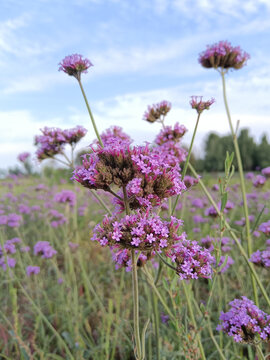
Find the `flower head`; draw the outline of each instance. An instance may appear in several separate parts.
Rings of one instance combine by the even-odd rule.
[[[250,300],[242,295],[242,299],[236,299],[232,301],[229,305],[231,306],[230,310],[226,313],[222,312],[220,316],[221,324],[217,328],[217,330],[221,330],[225,333],[232,337],[233,337],[234,341],[242,343],[253,343],[259,339],[263,341],[269,341],[270,337],[270,316],[261,310]]]
[[[71,207],[75,206],[76,200],[76,195],[73,191],[69,190],[63,190],[60,192],[55,194],[54,199],[55,202],[62,203],[66,203],[70,205]]]
[[[34,255],[38,255],[40,253],[42,254],[42,258],[52,258],[56,253],[57,255],[57,251],[54,249],[52,247],[48,241],[38,241],[34,246]]]
[[[270,165],[269,167],[263,168],[261,172],[263,176],[264,175],[266,178],[270,178]]]
[[[199,114],[203,112],[205,110],[209,110],[210,106],[215,102],[215,99],[214,98],[210,98],[212,99],[206,101],[202,101],[202,96],[191,96],[190,104],[193,109],[196,109],[197,113]]]
[[[270,220],[268,220],[268,221],[261,224],[260,225],[258,229],[259,231],[263,232],[266,236],[270,235]]]
[[[211,264],[215,261],[211,254],[209,250],[202,247],[195,241],[190,241],[185,239],[182,241],[180,241],[173,245],[167,254],[176,265],[176,271],[179,276],[181,280],[186,279],[211,278],[212,273],[212,269]]]
[[[27,276],[30,277],[30,276],[35,274],[35,275],[39,273],[40,271],[40,267],[38,266],[27,266],[26,271]]]
[[[209,68],[213,68],[218,69],[216,68],[226,69],[231,68],[238,69],[242,68],[250,57],[250,55],[245,52],[238,46],[234,47],[227,41],[221,41],[217,43],[210,46],[208,45],[206,50],[202,52],[199,56],[199,63],[204,67]]]
[[[83,156],[83,166],[75,170],[73,178],[79,182],[84,186],[91,189],[101,189],[110,192],[110,186],[113,184],[120,188],[126,187],[131,209],[160,205],[163,199],[179,194],[185,189],[185,185],[181,180],[179,174],[179,167],[173,167],[169,163],[161,161],[160,154],[146,146],[142,147],[138,146],[133,148],[122,144],[115,144],[115,146],[106,146],[103,148],[99,147],[91,153]],[[121,193],[117,194],[121,197]]]
[[[155,140],[155,143],[159,145],[161,145],[168,142],[169,141],[176,143],[182,138],[187,131],[186,127],[183,125],[179,125],[179,123],[176,123],[173,129],[171,126],[167,126],[163,128],[157,136]]]
[[[96,240],[103,246],[115,246],[122,249],[134,249],[144,251],[160,251],[163,249],[169,249],[173,243],[182,239],[184,235],[180,236],[177,233],[178,228],[182,225],[182,221],[172,217],[169,222],[163,221],[161,219],[158,215],[151,215],[147,212],[143,213],[138,212],[137,214],[127,215],[118,221],[115,217],[110,217],[112,218],[105,217],[101,225],[99,223],[95,228],[92,240]]]
[[[59,64],[59,71],[63,71],[68,74],[68,75],[73,76],[78,80],[80,80],[81,74],[82,73],[87,73],[88,68],[92,66],[94,66],[88,58],[83,59],[82,55],[76,54],[71,54],[73,55],[66,56]]]
[[[30,154],[29,152],[22,152],[24,153],[20,153],[18,156],[18,160],[22,162],[23,163],[29,158]]]
[[[143,119],[151,123],[153,123],[160,120],[163,121],[165,116],[166,116],[171,109],[171,103],[168,103],[170,102],[163,100],[165,101],[163,101],[159,103],[151,105],[153,106],[148,106],[148,110],[144,113]],[[163,119],[160,118],[163,117]]]
[[[261,187],[265,184],[266,180],[266,177],[265,177],[261,175],[257,175],[253,181],[253,186],[257,188],[260,187]]]

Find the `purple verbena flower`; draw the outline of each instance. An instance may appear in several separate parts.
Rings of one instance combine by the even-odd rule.
[[[259,231],[263,232],[266,236],[270,235],[270,220],[268,220],[268,221],[261,224],[260,225],[258,228]]]
[[[28,152],[22,152],[24,153],[20,153],[18,156],[18,160],[22,162],[23,163],[30,157],[30,153]]]
[[[220,271],[220,273],[223,273],[227,271],[230,267],[230,266],[234,264],[234,260],[229,256],[228,255],[226,260],[226,256],[222,256],[221,255],[220,260],[217,266],[220,268],[221,267],[222,267]],[[225,261],[226,263],[224,266]]]
[[[129,135],[128,135],[123,131],[121,127],[115,126],[113,126],[108,129],[107,129],[102,133],[100,135],[102,141],[104,146],[113,146],[117,145],[128,146],[132,143],[132,140]],[[98,140],[94,140],[93,144],[91,145],[97,145],[99,144]]]
[[[181,280],[195,279],[202,278],[211,278],[212,273],[212,269],[211,265],[215,259],[211,255],[210,251],[202,247],[195,241],[190,241],[185,239],[178,242],[172,246],[166,254],[167,256],[171,258],[172,262],[176,264],[176,271],[179,276]]]
[[[60,192],[55,194],[54,199],[55,202],[62,203],[66,203],[70,205],[72,207],[74,207],[76,202],[76,195],[73,191],[69,190],[63,190]]]
[[[253,186],[257,188],[261,187],[265,184],[266,180],[266,177],[265,177],[261,175],[257,175],[254,179],[253,182]]]
[[[234,47],[227,41],[221,41],[217,43],[210,46],[208,45],[206,50],[199,55],[199,63],[204,67],[209,68],[213,68],[218,69],[216,68],[226,69],[231,68],[238,69],[242,68],[250,57],[250,55],[245,52],[243,52],[239,46]]]
[[[27,266],[26,271],[27,276],[30,277],[31,275],[35,275],[39,273],[40,271],[40,267],[38,266]]]
[[[165,117],[171,109],[171,103],[168,103],[170,102],[163,100],[165,101],[163,101],[159,103],[151,105],[153,106],[148,106],[148,108],[146,112],[144,114],[143,119],[151,123],[154,123],[155,121],[159,121],[163,122]]]
[[[191,99],[190,104],[193,109],[196,109],[197,113],[199,114],[203,112],[205,110],[209,110],[211,105],[215,102],[215,100],[214,98],[210,98],[212,99],[206,101],[202,101],[202,96],[191,96]]]
[[[49,242],[47,241],[38,241],[34,246],[34,255],[38,255],[40,253],[42,254],[42,258],[52,258],[53,256],[53,255],[57,254],[57,251],[53,249]]]
[[[76,54],[71,54],[73,55],[66,56],[59,64],[59,71],[63,71],[68,74],[68,75],[73,76],[79,81],[81,77],[81,73],[87,73],[88,68],[92,66],[94,66],[88,58],[83,59],[82,55]]]
[[[269,341],[270,337],[270,315],[266,314],[256,306],[255,306],[253,302],[242,295],[242,299],[236,299],[229,303],[231,307],[229,311],[225,313],[221,311],[220,319],[221,323],[216,329],[222,331],[231,337],[233,337],[234,341],[242,343],[253,343],[259,339],[263,341]]]
[[[160,217],[154,214],[137,212],[136,214],[124,216],[122,219],[118,220],[114,217],[105,217],[101,225],[99,223],[95,228],[92,240],[98,241],[103,246],[115,246],[124,249],[135,249],[143,251],[160,251],[165,248],[169,248],[174,243],[185,237],[185,235],[177,235],[178,228],[182,225],[182,221],[172,216],[170,222],[162,221]]]
[[[157,145],[161,145],[168,142],[168,141],[172,141],[175,143],[177,143],[184,135],[187,131],[186,127],[183,125],[179,125],[179,123],[175,123],[174,128],[171,126],[165,126],[156,137],[155,142]]]
[[[270,165],[269,167],[263,168],[261,171],[262,175],[266,177],[267,178],[269,178],[270,176]]]

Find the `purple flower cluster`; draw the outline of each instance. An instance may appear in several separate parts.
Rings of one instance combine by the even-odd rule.
[[[262,175],[263,175],[268,178],[270,178],[270,166],[268,167],[267,167],[261,170],[263,171],[261,171]]]
[[[22,216],[15,213],[11,213],[7,215],[0,215],[0,225],[6,225],[10,227],[16,228],[20,226],[22,222]]]
[[[230,267],[231,266],[234,264],[234,260],[229,256],[225,257],[227,256],[222,256],[221,255],[220,260],[217,266],[220,268],[221,267],[220,273],[225,273]]]
[[[55,194],[54,199],[55,202],[62,203],[66,203],[70,205],[72,207],[74,207],[76,202],[76,195],[73,191],[69,190],[63,190],[60,192]]]
[[[55,209],[51,209],[49,212],[49,217],[51,217],[51,223],[50,223],[53,228],[59,227],[67,222],[67,218],[61,213],[60,213],[56,210]]]
[[[12,255],[16,253],[16,249],[15,245],[19,243],[21,243],[21,239],[16,237],[5,241],[3,248],[0,246],[0,265],[5,272],[7,267],[14,268],[16,264],[16,259],[12,258],[6,255],[10,254]]]
[[[16,259],[8,257],[8,255],[5,259],[5,256],[1,256],[3,257],[0,257],[0,265],[5,272],[7,268],[7,266],[10,268],[14,268],[16,264]]]
[[[43,135],[35,136],[35,143],[38,147],[36,154],[38,159],[41,160],[52,157],[63,152],[64,145],[69,144],[72,146],[78,142],[81,138],[85,136],[87,130],[80,126],[71,129],[67,129],[63,130],[58,128],[51,128],[45,127],[44,129],[40,129]]]
[[[152,151],[154,152],[159,159],[160,163],[165,163],[174,168],[180,171],[180,167],[179,164],[185,161],[187,156],[187,151],[179,145],[179,144],[172,141],[167,141],[169,142],[164,143],[161,145],[154,147]]]
[[[266,236],[270,235],[270,220],[268,220],[268,221],[261,224],[260,225],[258,228],[258,230],[262,232],[266,235],[268,235]]]
[[[231,68],[238,69],[242,68],[250,57],[250,55],[245,52],[243,52],[239,46],[234,47],[227,41],[221,41],[217,43],[210,46],[208,45],[206,50],[202,52],[199,56],[199,62],[203,67],[210,68],[215,68],[215,69],[219,68],[226,69]]]
[[[111,249],[112,257],[113,261],[116,263],[115,267],[117,268],[115,269],[125,268],[127,272],[132,270],[132,266],[131,253],[130,249],[121,249],[114,247],[116,248]],[[150,252],[140,252],[138,258],[137,262],[137,266],[143,266],[146,262],[147,260],[151,259],[151,255],[152,256]],[[136,255],[138,254],[138,251],[135,251]]]
[[[168,141],[172,141],[175,143],[176,143],[184,136],[187,131],[186,127],[183,125],[179,125],[179,123],[177,123],[173,126],[175,127],[173,129],[172,126],[165,126],[156,137],[155,142],[157,145],[161,145],[168,142]]]
[[[30,157],[30,153],[28,152],[23,152],[22,154],[21,152],[18,156],[18,160],[23,163]]]
[[[42,258],[52,258],[56,253],[57,255],[57,251],[54,249],[52,247],[48,241],[38,241],[34,246],[34,255],[42,254]]]
[[[172,245],[171,249],[167,252],[167,256],[171,258],[172,262],[176,264],[176,271],[179,276],[181,280],[195,279],[202,278],[211,278],[212,273],[212,269],[211,264],[215,261],[210,252],[210,251],[202,247],[195,241],[184,240]]]
[[[40,267],[38,266],[27,266],[26,271],[27,276],[30,277],[31,275],[35,275],[39,273],[40,271]]]
[[[265,176],[259,175],[258,175],[254,178],[253,182],[253,186],[257,188],[261,187],[265,184],[266,180],[267,180]]]
[[[176,234],[178,229],[182,224],[182,221],[175,218],[176,217],[171,217],[171,221],[162,221],[158,215],[154,214],[150,215],[148,212],[144,213],[138,212],[137,214],[127,215],[122,218],[118,221],[115,217],[105,217],[101,225],[99,223],[94,230],[94,235],[92,239],[98,241],[103,246],[113,246],[122,249],[135,249],[143,251],[161,251],[170,248],[173,243],[182,239],[184,235],[180,236]]]
[[[259,251],[259,250],[255,252],[251,255],[250,261],[257,265],[264,267],[270,267],[270,249],[268,249],[264,251]]]
[[[59,64],[59,71],[62,71],[68,74],[68,75],[73,76],[79,81],[81,77],[81,73],[87,73],[88,68],[92,66],[94,66],[88,58],[83,59],[82,55],[76,54],[71,54],[73,55],[66,56]]]
[[[242,299],[236,299],[229,303],[231,307],[229,311],[225,313],[221,312],[220,318],[221,324],[217,326],[217,330],[222,331],[233,338],[235,342],[242,343],[254,343],[256,340],[269,341],[270,337],[270,315],[266,314],[256,306],[255,306],[253,302],[242,295]]]
[[[165,101],[163,101],[159,103],[151,105],[153,106],[148,106],[148,108],[146,112],[144,113],[143,120],[145,120],[151,123],[153,123],[160,120],[162,123],[164,119],[164,118],[168,113],[171,109],[171,103],[168,103],[170,102],[163,100]],[[162,120],[161,118],[162,116]]]
[[[117,145],[128,146],[132,143],[132,140],[129,135],[128,135],[123,131],[121,127],[115,126],[113,126],[108,129],[105,130],[100,136],[104,146],[108,147],[109,146],[113,146]],[[99,144],[98,140],[95,140],[92,145],[97,145]]]
[[[191,99],[190,104],[193,109],[196,109],[197,113],[199,114],[203,112],[205,110],[209,110],[210,106],[215,102],[215,99],[214,98],[210,98],[212,99],[206,101],[202,101],[202,96],[191,96]]]
[[[162,163],[158,154],[147,146],[143,147],[136,147],[132,148],[118,145],[113,147],[107,146],[103,148],[99,147],[91,153],[83,156],[83,166],[75,170],[73,178],[86,187],[92,189],[102,189],[109,192],[111,191],[110,186],[113,184],[120,188],[126,188],[130,207],[134,209],[142,207],[149,207],[159,205],[163,199],[179,194],[186,188],[180,178],[178,168],[173,168],[167,163]]]

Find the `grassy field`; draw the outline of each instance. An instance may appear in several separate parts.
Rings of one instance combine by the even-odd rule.
[[[1,180],[1,217],[16,213],[22,218],[0,227],[4,262],[0,268],[1,287],[0,292],[0,359],[20,359],[92,359],[96,360],[113,359],[134,360],[133,344],[131,273],[124,268],[116,270],[109,250],[90,240],[94,226],[101,221],[106,212],[89,191],[75,184],[67,183],[66,179],[59,179],[57,184],[52,178],[26,177],[14,177]],[[200,359],[199,338],[207,359],[221,359],[220,350],[225,359],[255,359],[254,348],[237,344],[221,332],[215,330],[219,322],[220,311],[227,311],[229,302],[242,296],[253,299],[250,277],[246,264],[228,232],[220,228],[220,218],[204,215],[210,206],[206,197],[201,193],[200,185],[195,185],[181,196],[176,215],[184,221],[183,229],[191,240],[195,240],[208,247],[212,244],[216,255],[229,255],[234,263],[224,272],[220,272],[221,268],[214,265],[214,274],[212,280],[204,279],[181,281],[172,269],[162,266],[158,256],[147,262],[148,271],[156,280],[156,285],[162,300],[154,296],[142,267],[138,270],[140,297],[140,320],[143,325],[149,318],[149,324],[146,333],[146,359]],[[266,237],[256,229],[259,224],[269,219],[268,209],[270,196],[269,183],[262,188],[255,188],[248,182],[249,213],[253,216],[253,250],[264,250]],[[233,177],[228,198],[234,204],[226,215],[238,238],[242,237],[244,226],[235,224],[243,215],[237,177]],[[57,253],[47,257],[40,252],[34,254],[34,245],[41,241],[47,241]],[[58,203],[54,195],[65,189],[73,192],[76,198],[74,206],[69,202]],[[212,187],[218,182],[218,177],[206,175],[204,179],[211,194],[218,202],[220,193]],[[259,268],[257,271],[269,294],[269,269]],[[40,273],[27,275],[26,266],[40,266]],[[269,309],[259,290],[260,308],[267,313]],[[105,203],[111,209],[111,198],[100,191],[100,195]],[[225,252],[220,245],[220,238],[228,237]],[[16,265],[4,266],[9,258],[16,259]],[[166,220],[166,203],[159,214]],[[13,247],[5,248],[6,241],[12,240]],[[57,210],[59,215],[57,219],[53,210]],[[168,310],[173,314],[174,318],[168,315]],[[262,213],[257,224],[256,218]]]

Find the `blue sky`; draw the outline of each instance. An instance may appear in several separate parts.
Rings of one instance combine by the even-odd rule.
[[[178,121],[190,129],[184,142],[189,143],[197,114],[189,108],[190,95],[203,95],[205,99],[215,97],[217,101],[211,109],[202,115],[195,151],[201,151],[205,137],[210,130],[225,134],[229,129],[223,106],[219,74],[213,70],[207,70],[198,65],[198,55],[209,44],[222,40],[228,40],[234,45],[239,45],[251,55],[248,65],[239,71],[231,72],[228,77],[228,96],[234,122],[240,119],[240,127],[249,127],[257,140],[264,131],[270,135],[269,119],[270,107],[270,0],[64,0],[8,0],[0,2],[0,168],[15,165],[18,152],[29,151],[34,154],[33,138],[43,126],[55,126],[65,128],[83,125],[90,129],[82,145],[90,144],[94,136],[76,80],[58,71],[58,63],[67,55],[74,53],[82,54],[90,59],[94,65],[82,79],[100,131],[112,125],[122,126],[138,143],[152,140],[160,127],[156,124],[152,125],[142,121],[142,116],[148,105],[165,99],[171,101],[173,107],[168,117],[168,125]]]

